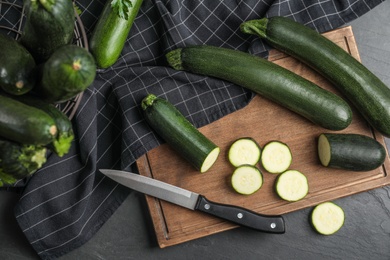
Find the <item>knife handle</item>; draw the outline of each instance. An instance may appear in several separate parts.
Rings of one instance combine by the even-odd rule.
[[[243,226],[254,229],[260,231],[271,233],[276,233],[281,234],[285,232],[285,224],[284,220],[282,216],[274,216],[262,215],[252,211],[236,206],[216,203],[208,200],[203,196],[199,194],[199,197],[195,209],[232,222],[237,224]]]

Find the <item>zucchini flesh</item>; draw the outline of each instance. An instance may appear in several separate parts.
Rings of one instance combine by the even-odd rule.
[[[370,137],[358,134],[348,134],[324,133],[319,136],[318,141],[318,154],[321,164],[326,167],[337,168],[355,171],[368,171],[373,170],[379,167],[384,163],[387,153],[382,144]]]
[[[317,232],[323,235],[331,235],[335,233],[343,226],[345,219],[345,214],[342,208],[332,202],[325,202],[316,206],[313,210],[311,216],[311,221],[312,225]]]
[[[349,106],[343,99],[336,95],[319,87],[310,81],[284,68],[265,59],[254,56],[244,52],[223,48],[211,46],[191,46],[170,51],[166,56],[168,63],[175,69],[180,70],[184,70],[203,75],[210,76],[226,80],[255,92],[291,110],[313,122],[327,129],[336,130],[340,130],[345,128],[351,123],[352,117],[352,112]]]
[[[284,172],[288,169],[292,162],[292,154],[290,149],[287,144],[277,141],[271,141],[264,146],[261,157],[261,162],[265,170],[266,170],[270,173],[275,173],[275,174]]]
[[[254,139],[250,138],[238,138],[230,147],[228,153],[228,157],[229,161],[233,166],[237,167],[241,165],[254,165],[258,163],[260,159],[261,153],[261,149],[260,147]]]
[[[272,46],[296,58],[316,70],[335,85],[344,95],[358,110],[371,126],[385,136],[390,137],[390,89],[375,75],[357,60],[339,46],[312,29],[288,18],[278,16],[274,17],[248,21],[241,24],[241,30],[245,33],[256,35],[264,39]]]
[[[245,195],[250,195],[254,193],[260,189],[263,183],[263,177],[261,171],[256,167],[252,165],[241,165],[235,169],[231,177],[231,183],[234,190],[239,193]]]
[[[291,202],[298,201],[302,199],[307,195],[309,190],[309,186],[308,181],[305,175],[300,172],[296,170],[287,170],[278,176],[276,183],[276,191],[280,198]]]
[[[142,101],[142,107],[146,121],[156,133],[184,158],[202,173],[207,171],[216,161],[220,152],[220,148],[205,136],[193,125],[168,101],[158,97],[153,94],[148,94]]]

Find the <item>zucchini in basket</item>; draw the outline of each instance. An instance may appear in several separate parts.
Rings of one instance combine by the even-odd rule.
[[[168,101],[153,94],[148,94],[142,101],[142,107],[146,121],[157,134],[198,170],[203,173],[207,171],[216,161],[220,152],[220,148],[204,135],[181,114],[182,113]]]
[[[343,99],[336,95],[319,87],[310,81],[282,67],[267,60],[244,52],[218,47],[203,45],[205,46],[194,46],[181,48],[171,51],[166,55],[168,63],[175,69],[189,71],[195,73],[218,78],[229,81],[238,85],[244,87],[261,95],[291,110],[313,122],[327,129],[334,130],[340,130],[345,128],[352,122],[352,112],[349,106]]]
[[[373,127],[385,136],[390,137],[390,88],[383,83],[379,78],[352,56],[336,44],[310,28],[288,18],[275,16],[275,17],[252,20],[245,22],[241,25],[241,30],[246,33],[256,35],[264,39],[272,46],[302,61],[316,70],[335,85]]]

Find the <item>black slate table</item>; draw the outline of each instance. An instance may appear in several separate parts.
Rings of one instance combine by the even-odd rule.
[[[346,218],[345,224],[339,232],[331,236],[321,236],[314,232],[309,224],[308,218],[311,209],[309,208],[285,215],[285,219],[288,224],[287,231],[284,235],[275,235],[260,233],[243,228],[231,230],[163,249],[159,248],[155,239],[154,232],[145,200],[144,195],[133,192],[109,220],[89,242],[61,258],[62,260],[89,259],[195,259],[355,259],[390,259],[390,185],[334,201],[345,210]],[[375,9],[351,23],[361,57],[363,63],[385,82],[390,87],[390,1],[386,1]],[[39,259],[20,230],[13,216],[13,207],[18,199],[18,195],[10,192],[0,191],[0,258],[4,260],[12,259]],[[386,140],[388,149],[390,149],[390,140]]]

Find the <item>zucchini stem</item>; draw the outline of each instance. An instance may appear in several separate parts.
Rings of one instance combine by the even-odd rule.
[[[262,38],[267,38],[266,32],[268,21],[268,19],[267,18],[264,18],[260,19],[250,20],[245,22],[240,25],[240,30],[244,33],[249,34],[256,35]]]
[[[146,110],[148,107],[152,106],[153,103],[157,98],[158,97],[153,94],[149,94],[142,100],[141,104],[142,110]]]
[[[184,70],[184,68],[182,62],[182,48],[178,48],[178,49],[173,50],[166,54],[166,58],[170,66],[176,70]]]

